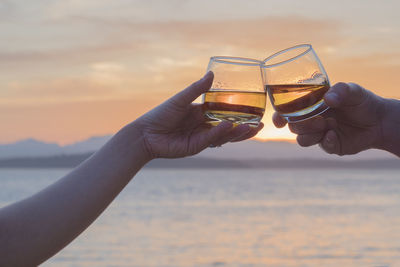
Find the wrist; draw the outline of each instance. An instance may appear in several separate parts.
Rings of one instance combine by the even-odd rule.
[[[129,154],[135,162],[141,161],[144,165],[153,159],[152,155],[149,150],[140,125],[137,121],[134,121],[122,128],[117,134],[121,136],[124,141],[126,148],[128,148]]]
[[[400,111],[400,101],[395,99],[389,99],[383,98],[383,106],[381,120],[381,133],[379,142],[378,149],[382,149],[397,155],[400,156],[400,115],[399,117]]]

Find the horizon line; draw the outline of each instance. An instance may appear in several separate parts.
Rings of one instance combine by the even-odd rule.
[[[110,134],[99,135],[95,135],[91,136],[71,142],[66,143],[54,141],[48,141],[40,139],[33,137],[28,137],[8,142],[0,142],[0,146],[7,145],[11,145],[15,144],[29,140],[31,140],[47,144],[55,144],[61,147],[63,147],[86,141],[93,138],[102,137],[107,137],[107,136],[111,137],[115,134],[110,133]],[[272,138],[274,137],[269,138],[261,137],[254,137],[247,140],[253,140],[261,142],[279,142],[296,143],[296,140],[291,138]]]

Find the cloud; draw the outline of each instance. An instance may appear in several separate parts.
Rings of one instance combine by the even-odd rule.
[[[116,87],[120,87],[122,82],[123,82],[124,78],[125,67],[121,64],[120,64],[113,62],[98,62],[91,65],[92,70],[90,74],[90,80],[91,80],[95,83],[104,84],[108,84]]]
[[[334,83],[341,81],[348,82],[354,82],[360,84],[366,88],[381,96],[400,98],[400,94],[398,91],[397,81],[400,70],[400,53],[392,53],[389,52],[385,53],[376,53],[360,56],[352,56],[344,58],[335,58],[334,56],[328,57],[325,63],[331,82]]]
[[[116,87],[101,85],[87,79],[72,78],[64,77],[65,78],[60,78],[41,80],[15,81],[9,83],[0,93],[1,98],[0,103],[3,105],[30,105],[34,104],[38,105],[65,102],[71,102],[80,101],[112,99],[112,94],[118,91]]]
[[[50,42],[43,50],[30,51],[27,44],[26,49],[10,52],[3,52],[0,56],[1,62],[19,61],[64,59],[91,56],[95,53],[106,53],[118,51],[122,53],[135,50],[139,53],[144,50],[161,50],[164,46],[173,55],[179,52],[172,49],[179,47],[194,50],[198,48],[208,49],[231,46],[245,50],[264,50],[282,48],[281,45],[294,44],[301,42],[313,41],[317,43],[328,43],[332,45],[337,43],[340,26],[336,21],[315,20],[301,17],[269,17],[261,19],[210,21],[197,22],[183,21],[156,22],[142,23],[121,19],[110,19],[99,17],[72,16],[66,21],[59,21],[60,25],[69,22],[71,29],[85,29],[80,39],[95,39],[101,35],[104,40],[100,43],[82,46],[72,45],[64,50],[57,47],[51,47]],[[43,38],[49,41],[54,36],[44,33]],[[55,22],[54,27],[61,27]]]
[[[81,34],[79,42],[62,48],[50,42],[52,36],[44,33],[43,38],[49,42],[43,49],[30,49],[27,43],[24,49],[0,52],[0,63],[8,80],[1,79],[0,84],[6,89],[1,93],[4,101],[9,98],[34,99],[51,101],[59,98],[58,101],[90,99],[120,98],[146,88],[151,92],[158,92],[162,90],[172,91],[183,87],[205,72],[209,56],[220,55],[230,55],[252,57],[261,59],[278,50],[300,43],[312,43],[325,64],[330,62],[334,65],[340,59],[349,58],[352,49],[348,49],[349,39],[342,32],[344,25],[334,20],[315,19],[296,16],[273,16],[255,19],[225,20],[141,22],[134,20],[113,17],[69,15],[61,19],[53,20],[54,28],[69,25],[70,30],[79,29]],[[383,65],[390,66],[389,62],[398,60],[398,56],[389,52],[381,54],[377,60]],[[67,1],[73,10],[87,10],[87,5],[96,4],[92,2]],[[90,44],[89,40],[98,40],[100,35],[103,41]],[[369,64],[364,60],[360,65]],[[342,73],[337,67],[337,73]]]
[[[0,22],[2,22],[11,17],[12,17],[12,15],[15,11],[16,9],[15,4],[8,0],[1,0],[0,3]]]
[[[120,100],[139,97],[151,99],[155,102],[158,103],[172,94],[182,89],[189,84],[195,79],[200,78],[204,70],[195,70],[192,68],[186,68],[177,73],[176,70],[182,64],[188,64],[184,62],[175,63],[165,59],[158,64],[154,66],[158,67],[151,70],[146,70],[142,73],[133,72],[120,63],[114,62],[96,62],[89,64],[86,68],[87,71],[77,76],[72,75],[58,76],[40,77],[12,80],[4,83],[0,92],[0,105],[7,106],[38,106],[59,103],[67,103],[91,101],[90,102]]]
[[[106,42],[95,45],[85,45],[77,46],[77,45],[65,48],[49,47],[42,49],[31,50],[27,45],[25,49],[17,51],[6,51],[0,52],[0,64],[5,65],[18,65],[22,66],[25,64],[37,63],[41,64],[42,63],[55,62],[63,64],[86,63],[93,60],[93,59],[100,58],[105,55],[109,55],[115,52],[123,53],[140,48],[139,44],[127,42],[128,43],[121,43],[117,41],[112,42]]]
[[[285,43],[301,42],[313,40],[316,42],[328,43],[333,44],[337,43],[339,31],[343,26],[340,22],[332,20],[313,19],[296,16],[269,17],[254,19],[217,20],[193,21],[177,21],[145,22],[139,23],[134,20],[127,19],[83,16],[74,16],[69,19],[87,26],[90,25],[95,28],[101,29],[108,34],[113,34],[127,36],[131,36],[132,40],[138,40],[145,41],[150,43],[157,40],[167,41],[169,43],[183,43],[191,46],[202,45],[207,47],[225,45],[244,47],[247,49],[265,49]]]
[[[71,15],[93,15],[105,17],[112,16],[120,16],[127,13],[131,16],[139,15],[144,16],[143,12],[144,13],[149,14],[152,9],[156,8],[155,6],[148,3],[149,1],[144,2],[140,0],[116,0],[112,1],[106,0],[65,0],[61,1],[52,1],[46,9],[50,17],[60,18],[67,17]],[[166,1],[162,1],[157,4],[163,6],[169,6],[164,2]],[[114,11],[119,11],[116,15]]]
[[[262,58],[275,51],[298,43],[311,42],[322,49],[326,47],[337,47],[341,42],[340,33],[341,25],[333,21],[311,19],[300,17],[269,17],[258,19],[228,20],[212,21],[177,21],[137,23],[135,20],[76,15],[53,21],[51,31],[41,32],[41,40],[43,44],[34,49],[27,43],[21,47],[13,49],[3,49],[0,53],[0,66],[4,68],[3,74],[16,80],[29,82],[30,77],[41,77],[44,81],[55,77],[74,77],[78,79],[85,79],[86,74],[93,71],[89,66],[95,62],[116,62],[123,65],[127,71],[123,74],[145,78],[149,76],[164,77],[177,71],[198,70],[204,71],[209,57],[215,55],[233,55]],[[67,33],[59,35],[60,40],[65,39],[69,45],[60,46],[53,42],[55,32],[59,28]],[[75,30],[80,33],[76,43],[68,43],[72,35],[68,33]]]

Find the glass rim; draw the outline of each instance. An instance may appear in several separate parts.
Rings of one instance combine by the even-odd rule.
[[[241,57],[225,56],[214,56],[210,58],[210,61],[214,61],[215,62],[228,64],[239,65],[256,66],[260,66],[264,64],[264,62],[262,61],[250,58]]]
[[[313,49],[311,44],[299,44],[301,45],[296,45],[282,50],[275,53],[269,56],[263,60],[263,64],[262,67],[265,68],[269,68],[276,67],[280,65],[288,63],[297,59],[311,51]],[[265,63],[268,62],[268,61],[282,54],[295,49],[302,48],[302,47],[306,47],[307,49],[297,55],[285,60],[281,61],[277,63],[271,64],[269,65]]]

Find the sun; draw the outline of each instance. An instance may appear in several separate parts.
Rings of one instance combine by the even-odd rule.
[[[272,115],[274,111],[271,105],[267,105],[265,111],[262,121],[264,123],[264,127],[254,138],[261,141],[277,141],[279,140],[284,141],[295,142],[296,138],[295,134],[291,133],[287,126],[283,128],[277,128],[273,125],[272,120]]]
[[[264,122],[265,124],[264,128],[257,134],[254,138],[261,141],[275,141],[280,140],[292,142],[295,142],[296,138],[296,137],[297,136],[290,132],[290,131],[287,126],[283,128],[279,129],[275,127],[272,123],[268,123]]]

